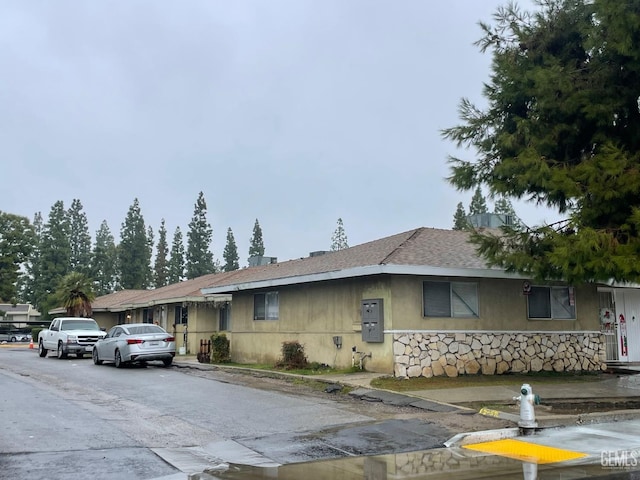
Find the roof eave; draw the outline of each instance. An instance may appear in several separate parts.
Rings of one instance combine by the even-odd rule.
[[[312,274],[227,285],[223,286],[204,288],[200,290],[204,295],[222,293],[230,293],[247,290],[251,290],[332,280],[384,274],[430,276],[449,277],[485,278],[508,279],[524,279],[529,278],[518,274],[509,273],[503,270],[480,268],[457,268],[411,265],[403,265],[389,264],[387,265],[376,265]]]

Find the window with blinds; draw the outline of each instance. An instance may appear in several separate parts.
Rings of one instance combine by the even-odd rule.
[[[477,284],[470,282],[447,282],[427,281],[423,283],[423,297],[424,311],[423,313],[425,317],[442,317],[479,318]]]

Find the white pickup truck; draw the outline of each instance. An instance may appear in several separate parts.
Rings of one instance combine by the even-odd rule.
[[[40,357],[46,357],[48,350],[56,350],[58,358],[62,359],[67,357],[68,353],[75,354],[78,358],[82,358],[85,354],[91,354],[94,344],[101,338],[106,337],[106,332],[102,331],[96,321],[90,318],[70,317],[61,317],[53,320],[50,325],[49,329],[41,330],[38,336],[38,351]]]

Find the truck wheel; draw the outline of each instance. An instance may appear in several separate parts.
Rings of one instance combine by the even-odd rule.
[[[58,352],[58,357],[59,359],[63,359],[67,357],[67,355],[64,351],[62,342],[59,342],[58,347],[57,354]]]
[[[40,357],[46,357],[47,355],[47,348],[46,350],[43,346],[43,342],[41,341],[40,340],[38,347],[38,353]]]
[[[93,361],[95,365],[102,365],[103,361],[99,359],[98,352],[96,348],[94,348],[92,354]]]
[[[121,354],[119,350],[116,350],[115,353],[114,363],[116,368],[122,368],[124,365],[122,361]]]
[[[80,352],[81,353],[77,353],[76,356],[78,359],[82,359],[84,357],[84,353]]]

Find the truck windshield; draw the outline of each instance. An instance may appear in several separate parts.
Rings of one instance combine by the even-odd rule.
[[[70,330],[99,330],[99,326],[95,321],[91,320],[66,320],[61,323],[61,330],[65,331]]]

